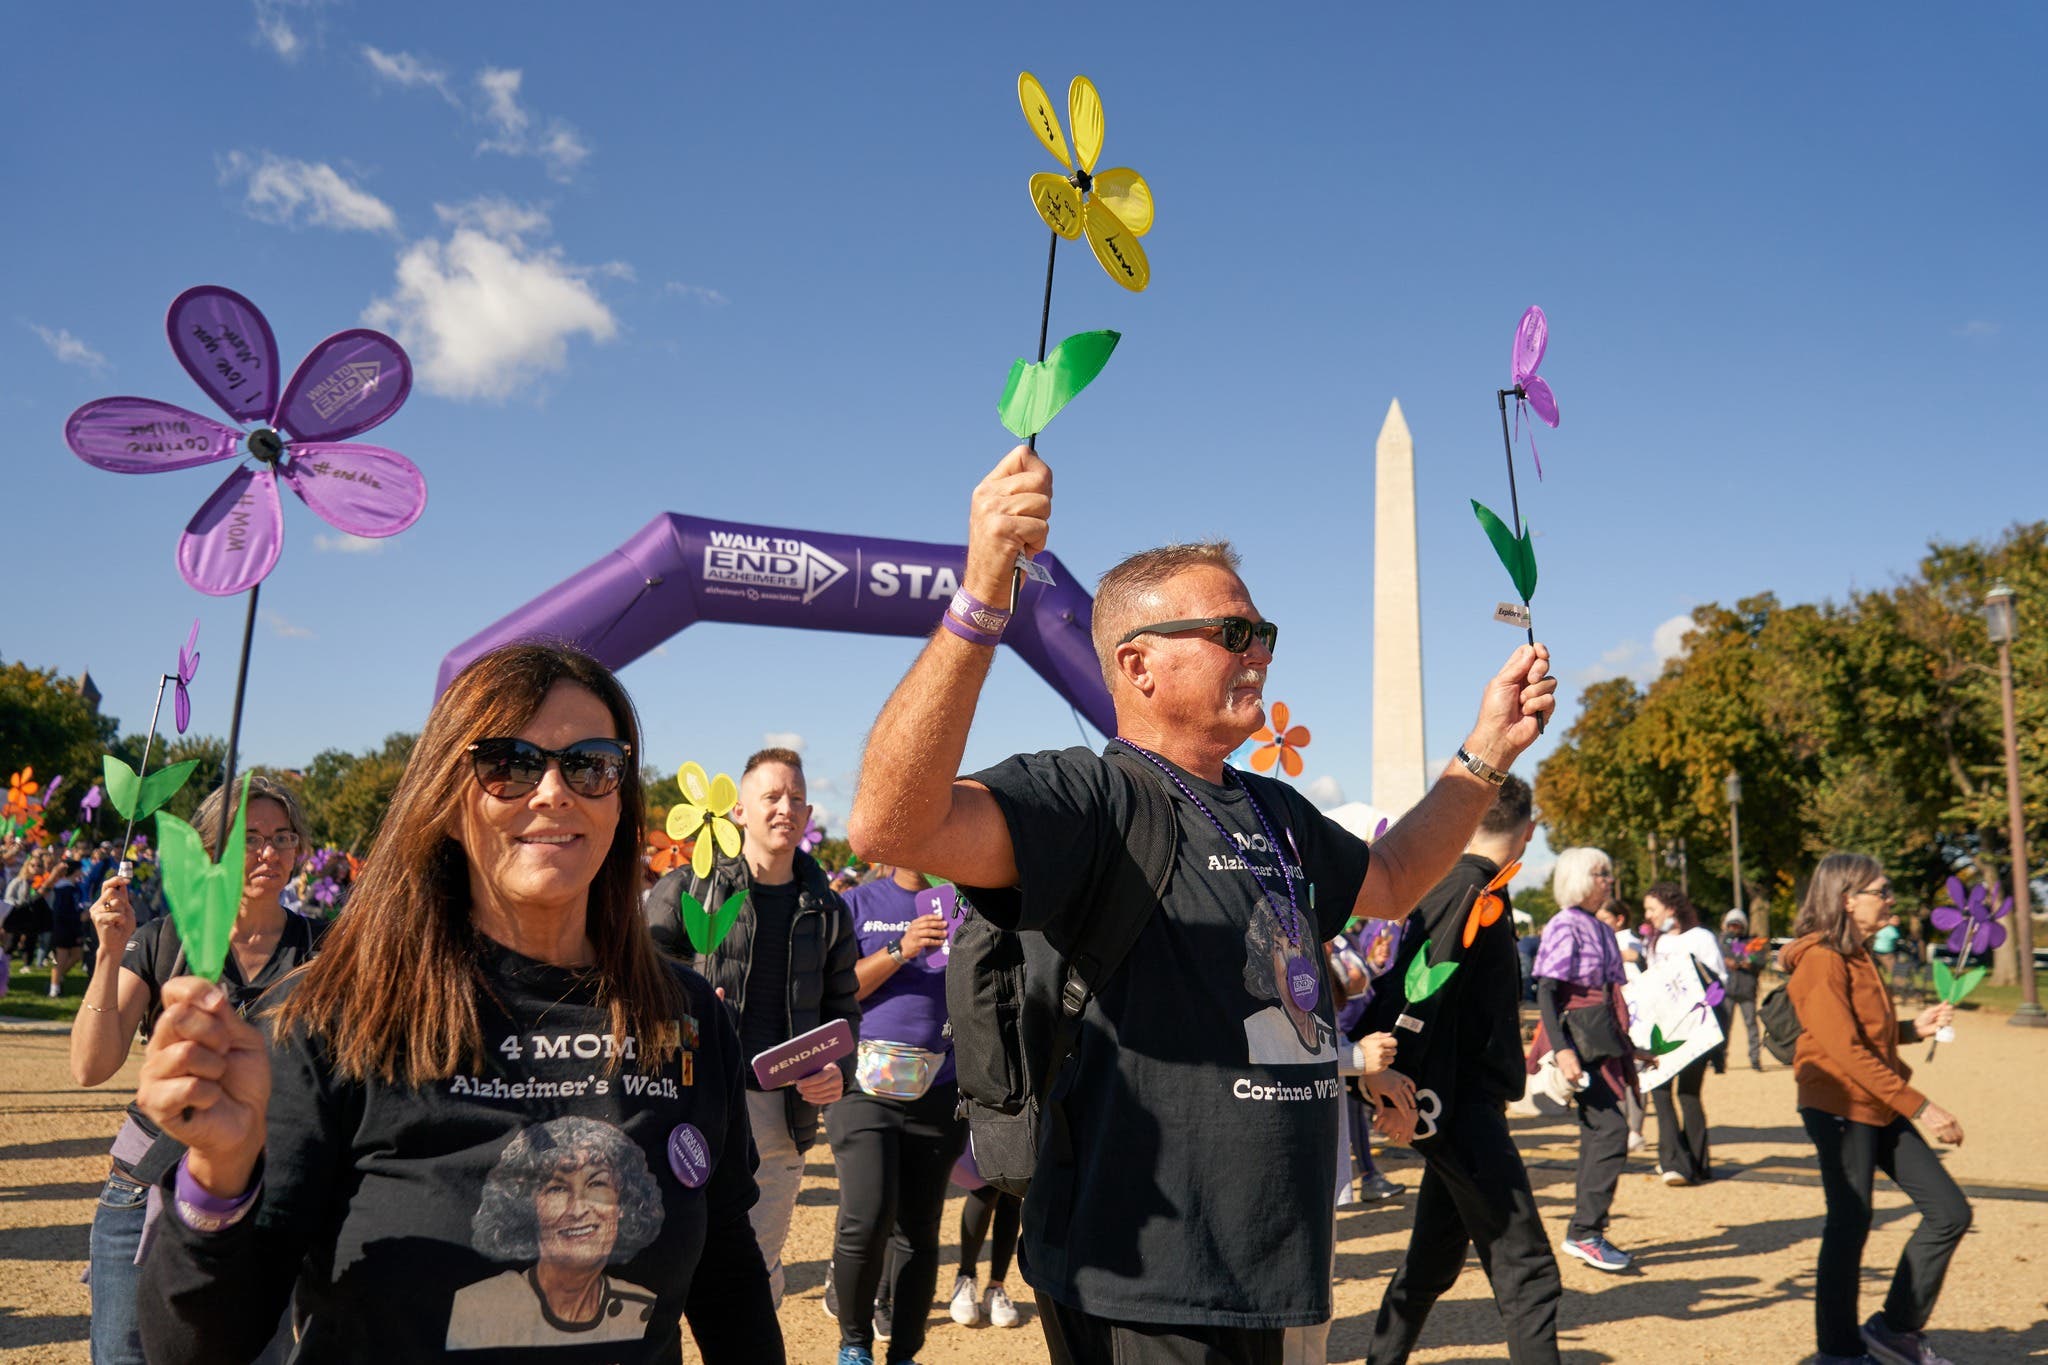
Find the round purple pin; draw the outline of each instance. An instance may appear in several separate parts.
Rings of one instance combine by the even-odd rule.
[[[670,1133],[667,1144],[668,1159],[672,1171],[684,1186],[695,1189],[702,1186],[708,1178],[711,1170],[711,1159],[707,1143],[702,1133],[692,1124],[685,1122],[677,1125]]]
[[[1298,954],[1288,957],[1286,964],[1286,969],[1289,992],[1295,1004],[1304,1011],[1313,1011],[1319,999],[1319,980],[1313,964],[1307,956]]]

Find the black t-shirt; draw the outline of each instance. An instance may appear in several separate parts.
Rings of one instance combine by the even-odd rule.
[[[1175,767],[1174,772],[1231,833],[1229,843],[1178,788],[1171,789],[1181,843],[1163,901],[1119,970],[1086,1009],[1077,1050],[1055,1093],[1073,1130],[1074,1160],[1041,1160],[1024,1208],[1025,1270],[1035,1288],[1090,1314],[1129,1321],[1264,1328],[1309,1325],[1329,1318],[1333,1182],[1340,1087],[1332,999],[1320,946],[1349,917],[1366,873],[1369,849],[1283,784],[1255,778],[1260,805],[1293,873],[1302,954],[1322,980],[1313,1013],[1294,1007],[1285,982],[1287,904],[1281,861],[1238,780],[1219,787]],[[993,792],[1009,827],[1020,877],[1015,927],[1039,928],[1092,911],[1095,893],[1122,854],[1134,796],[1105,759],[1084,749],[1018,756],[972,777]]]
[[[748,894],[756,921],[746,984],[745,1007],[740,1020],[741,1056],[747,1060],[789,1039],[789,972],[793,923],[799,901],[799,885],[794,881],[777,885],[752,884]],[[748,1089],[760,1089],[749,1068],[747,1074]]]
[[[300,1363],[451,1359],[482,1364],[615,1365],[681,1361],[680,1318],[687,1312],[708,1365],[783,1360],[764,1267],[746,1212],[757,1198],[737,1039],[727,1013],[702,978],[675,967],[687,990],[683,1053],[660,1065],[633,1052],[608,1071],[613,1042],[592,974],[544,964],[488,943],[476,963],[484,981],[485,1065],[419,1089],[338,1079],[322,1047],[299,1031],[272,1046],[273,1085],[262,1192],[246,1220],[217,1234],[195,1233],[167,1212],[138,1296],[150,1360],[178,1365],[252,1357],[274,1328],[297,1272]],[[669,1143],[681,1124],[693,1125],[711,1174],[690,1188],[671,1165]],[[541,1289],[580,1268],[590,1292],[579,1314]],[[266,1014],[297,985],[290,981],[263,1004]]]

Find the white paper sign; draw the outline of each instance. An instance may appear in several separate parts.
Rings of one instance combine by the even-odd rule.
[[[1498,622],[1525,629],[1531,626],[1531,616],[1529,608],[1520,604],[1503,602],[1498,605],[1493,615],[1493,619]]]
[[[1666,1082],[1684,1068],[1722,1043],[1723,1035],[1717,1015],[1705,1005],[1705,994],[1691,956],[1662,957],[1621,988],[1631,1016],[1630,1040],[1642,1052],[1650,1051],[1653,1027],[1661,1029],[1665,1041],[1680,1040],[1682,1046],[1639,1068],[1639,1083],[1646,1092]]]

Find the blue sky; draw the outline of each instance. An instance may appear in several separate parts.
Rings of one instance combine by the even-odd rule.
[[[1545,305],[1563,426],[1543,439],[1547,481],[1522,485],[1543,568],[1535,616],[1571,691],[1617,671],[1648,677],[1692,606],[1767,589],[1808,601],[1909,573],[1929,538],[1984,538],[2048,505],[2041,453],[2044,176],[2037,73],[2048,17],[2038,6],[1312,6],[1260,16],[1234,5],[1032,7],[894,6],[476,6],[222,1],[32,9],[12,21],[4,96],[15,123],[0,338],[9,536],[34,590],[14,593],[0,645],[7,657],[93,673],[124,724],[137,729],[192,615],[204,620],[195,726],[224,733],[242,603],[198,596],[175,573],[176,535],[222,471],[125,478],[86,467],[62,445],[64,416],[91,397],[132,392],[205,408],[163,341],[162,310],[188,284],[230,284],[269,313],[287,366],[327,333],[370,320],[408,341],[422,380],[406,408],[369,438],[409,453],[430,481],[425,518],[372,553],[351,547],[290,498],[284,559],[264,588],[243,746],[253,760],[288,764],[420,725],[438,660],[452,645],[607,552],[659,511],[915,539],[958,540],[970,488],[1010,443],[992,410],[1009,362],[1034,344],[1045,239],[1024,184],[1050,163],[1021,120],[1013,82],[1028,67],[1058,94],[1077,70],[1098,83],[1108,115],[1104,162],[1141,169],[1158,202],[1149,293],[1125,294],[1078,249],[1062,248],[1052,333],[1119,328],[1116,360],[1043,441],[1058,478],[1052,549],[1090,580],[1128,551],[1169,539],[1230,535],[1263,611],[1287,628],[1268,689],[1314,731],[1304,783],[1369,798],[1371,450],[1391,398],[1416,434],[1429,754],[1449,754],[1514,632],[1488,618],[1508,589],[1465,503],[1506,504],[1493,394],[1522,308]],[[655,761],[733,768],[770,733],[802,737],[820,805],[842,820],[866,727],[914,651],[910,641],[702,626],[627,669]],[[1019,662],[1003,660],[982,703],[968,761],[1076,741],[1075,719]]]

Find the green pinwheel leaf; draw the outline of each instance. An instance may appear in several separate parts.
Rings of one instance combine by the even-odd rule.
[[[1474,500],[1471,504],[1476,516],[1492,543],[1498,557],[1508,572],[1522,602],[1532,602],[1538,578],[1537,568],[1530,531],[1525,527],[1518,536],[1490,509]]]
[[[715,950],[729,933],[746,898],[746,891],[740,890],[729,896],[713,916],[698,900],[687,891],[680,893],[679,910],[684,929],[697,955],[706,956]]]
[[[243,887],[248,782],[245,778],[236,816],[219,863],[208,858],[199,832],[185,821],[164,811],[157,814],[159,858],[165,894],[192,973],[210,980],[218,979],[227,953]]]
[[[1667,1039],[1663,1034],[1660,1026],[1653,1025],[1649,1050],[1653,1056],[1662,1056],[1674,1051],[1683,1046],[1683,1039]]]
[[[103,783],[108,799],[123,817],[130,820],[140,820],[161,809],[185,784],[198,765],[199,760],[188,760],[166,766],[142,779],[122,760],[112,755],[103,755]]]
[[[1039,434],[1059,411],[1101,372],[1120,339],[1120,333],[1109,329],[1074,334],[1061,342],[1042,361],[1035,364],[1020,359],[1014,363],[998,405],[999,417],[1007,429],[1022,439]]]
[[[1947,998],[1950,1003],[1956,1003],[1967,997],[1986,976],[1988,968],[1981,966],[1970,970],[1955,978],[1953,995]]]
[[[1404,995],[1411,1004],[1425,1000],[1436,993],[1456,971],[1458,964],[1454,962],[1442,962],[1433,966],[1428,963],[1432,942],[1427,939],[1411,962],[1404,979]]]
[[[1952,971],[1948,964],[1938,959],[1932,965],[1932,975],[1938,999],[1946,1003],[1954,1003],[1955,997],[1954,991],[1955,981]]]

